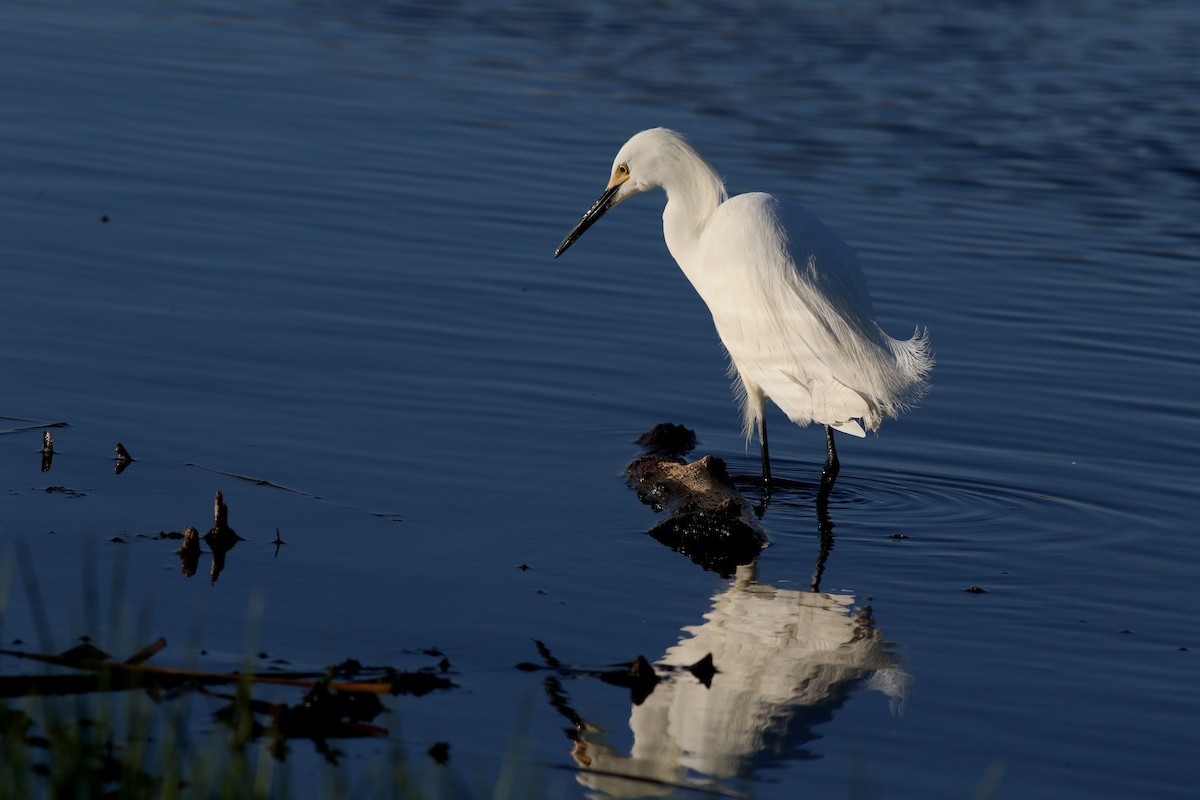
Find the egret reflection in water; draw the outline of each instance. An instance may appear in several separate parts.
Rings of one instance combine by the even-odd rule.
[[[781,761],[815,757],[804,745],[817,737],[815,727],[828,721],[854,690],[866,687],[886,694],[895,713],[901,710],[912,678],[901,668],[867,607],[857,607],[853,596],[777,588],[756,583],[754,565],[740,567],[730,585],[715,597],[703,624],[683,628],[684,636],[657,661],[657,666],[688,667],[710,654],[717,671],[708,687],[683,669],[674,669],[641,704],[633,706],[628,723],[634,740],[628,755],[607,744],[605,731],[588,723],[580,725],[573,757],[582,768],[577,779],[600,797],[644,796],[661,790],[664,795],[681,785],[713,789],[730,780],[748,778],[760,768]]]

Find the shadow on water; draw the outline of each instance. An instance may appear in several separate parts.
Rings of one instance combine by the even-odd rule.
[[[757,772],[780,762],[817,757],[805,745],[819,737],[814,728],[829,721],[854,690],[865,686],[885,693],[898,714],[911,682],[875,623],[869,606],[856,606],[853,595],[819,592],[820,578],[833,545],[833,525],[824,495],[816,505],[820,545],[809,592],[759,584],[756,561],[767,540],[758,520],[766,506],[751,507],[734,485],[720,460],[708,455],[689,464],[680,456],[694,447],[694,433],[681,427],[660,425],[637,441],[646,451],[631,463],[625,474],[641,500],[669,516],[649,533],[699,565],[733,579],[714,596],[702,624],[682,627],[680,639],[652,665],[643,656],[616,669],[566,668],[539,642],[544,666],[525,668],[550,670],[544,685],[553,708],[571,722],[570,739],[579,783],[606,797],[645,796],[683,787],[721,794],[738,792],[733,783],[752,779]],[[594,678],[630,689],[632,745],[627,753],[610,744],[612,735],[588,720],[588,712],[573,706],[563,680]]]

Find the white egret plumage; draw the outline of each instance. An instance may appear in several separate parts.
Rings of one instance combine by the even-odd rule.
[[[617,153],[606,190],[555,250],[556,259],[611,207],[636,194],[660,187],[668,194],[663,217],[664,237],[669,251],[711,311],[718,334],[729,355],[743,409],[745,436],[759,434],[764,482],[771,484],[764,401],[769,398],[797,425],[815,422],[825,426],[827,452],[820,497],[827,496],[839,469],[833,430],[861,437],[898,413],[926,392],[926,377],[933,364],[926,333],[918,328],[907,341],[890,337],[876,324],[867,285],[855,254],[841,238],[803,207],[762,192],[728,196],[721,178],[680,134],[662,127],[636,133]]]

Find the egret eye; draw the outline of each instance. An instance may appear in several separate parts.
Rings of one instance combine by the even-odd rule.
[[[617,174],[624,177],[629,175],[629,168],[627,164],[622,163],[617,169]]]

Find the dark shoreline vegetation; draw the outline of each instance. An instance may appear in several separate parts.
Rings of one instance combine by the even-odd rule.
[[[282,765],[299,742],[306,740],[327,764],[337,768],[343,755],[335,742],[355,738],[386,738],[389,730],[378,723],[386,711],[381,696],[418,695],[454,689],[449,663],[443,655],[437,665],[409,673],[386,667],[366,667],[350,659],[321,673],[243,670],[227,673],[147,665],[144,661],[167,646],[161,638],[124,661],[116,661],[89,643],[82,643],[58,656],[0,648],[0,657],[36,661],[43,670],[0,676],[0,736],[6,754],[0,772],[0,789],[3,796],[98,797],[279,797],[279,783],[263,782],[254,763],[264,757]],[[200,734],[189,729],[188,706],[203,699],[211,708],[212,728]],[[440,765],[449,759],[446,743],[434,743],[428,755]],[[283,691],[291,697],[265,699],[264,689]]]

